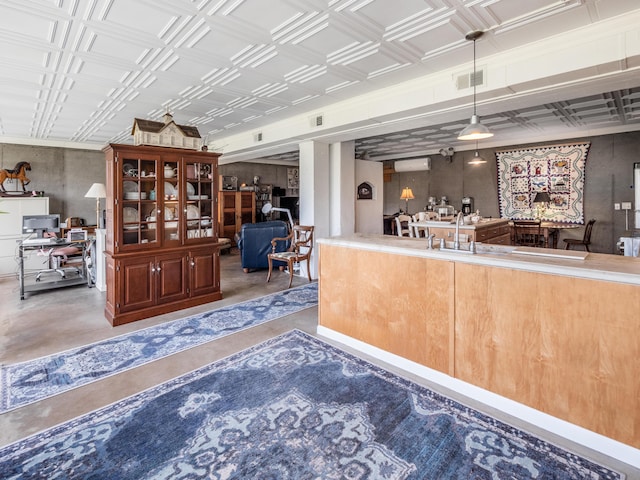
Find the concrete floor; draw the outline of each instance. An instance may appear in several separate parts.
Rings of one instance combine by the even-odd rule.
[[[266,270],[246,274],[242,272],[238,252],[234,250],[229,254],[221,255],[221,282],[223,297],[220,301],[115,327],[111,326],[103,314],[105,293],[93,288],[78,286],[30,294],[23,301],[19,300],[18,281],[14,278],[0,278],[0,364],[8,364],[28,360],[106,339],[197,313],[236,303],[286,289],[289,275],[275,271],[270,283],[266,283]],[[294,328],[315,334],[319,312],[316,307],[248,329],[105,379],[0,415],[0,447],[42,430],[69,420],[212,362]],[[520,419],[512,418],[467,398],[429,383],[410,374],[359,353],[360,356],[511,424],[515,425],[572,451],[626,474],[628,479],[640,479],[640,466],[630,466],[550,434]],[[293,287],[308,283],[306,278],[294,277]]]

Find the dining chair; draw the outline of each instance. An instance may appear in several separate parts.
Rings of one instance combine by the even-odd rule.
[[[514,244],[518,246],[543,247],[544,237],[541,230],[541,220],[513,220],[514,230]]]
[[[596,221],[595,219],[590,219],[586,225],[583,237],[582,239],[563,239],[563,242],[565,242],[565,249],[569,250],[573,244],[573,246],[583,246],[587,252],[591,252],[589,248],[591,235],[593,226]]]
[[[410,228],[408,224],[412,221],[412,216],[400,214],[395,218],[397,235],[401,237],[405,236],[414,237],[414,233],[412,228]]]
[[[311,282],[310,265],[310,259],[313,246],[313,238],[314,226],[295,225],[287,237],[276,237],[271,240],[272,248],[272,252],[267,255],[269,269],[267,279],[268,283],[271,278],[274,261],[286,262],[290,277],[288,288],[290,288],[292,284],[294,268],[294,263],[299,263],[306,260],[308,278]],[[277,245],[282,241],[290,243],[289,247],[286,251],[276,252]]]

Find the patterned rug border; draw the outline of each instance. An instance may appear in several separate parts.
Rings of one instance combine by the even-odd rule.
[[[11,387],[8,383],[8,370],[18,368],[30,364],[34,364],[58,357],[75,354],[92,347],[125,341],[131,337],[142,335],[181,322],[185,323],[206,315],[212,315],[254,303],[258,303],[267,299],[283,295],[291,295],[305,290],[318,288],[318,282],[313,282],[308,284],[264,295],[247,300],[169,321],[80,346],[74,347],[58,352],[11,364],[0,364],[0,415],[5,413],[69,391],[150,363],[185,351],[232,334],[238,333],[274,320],[317,306],[317,298],[315,303],[310,305],[293,309],[283,315],[276,316],[272,318],[264,318],[252,323],[227,332],[223,332],[205,341],[188,345],[184,345],[169,353],[148,359],[121,369],[115,370],[95,378],[86,379],[52,394],[42,396],[29,401],[12,404],[10,391]]]
[[[548,440],[543,439],[526,429],[496,418],[447,395],[420,384],[404,376],[400,373],[391,371],[372,363],[366,359],[329,343],[322,339],[295,328],[288,331],[183,374],[160,384],[150,387],[135,394],[115,401],[74,418],[31,434],[27,437],[0,447],[0,461],[4,455],[9,455],[26,448],[35,448],[47,441],[49,437],[60,434],[69,428],[75,428],[94,415],[101,418],[112,413],[111,411],[126,403],[124,408],[141,403],[148,394],[155,391],[156,398],[217,370],[223,370],[229,366],[257,352],[281,343],[291,337],[296,337],[303,342],[307,342],[322,347],[341,359],[363,365],[374,375],[397,387],[434,398],[459,411],[464,417],[488,424],[510,434],[521,433],[520,437],[539,449],[545,445],[549,453],[560,458],[570,456],[574,462],[596,466],[618,476],[617,480],[625,480],[627,475]]]

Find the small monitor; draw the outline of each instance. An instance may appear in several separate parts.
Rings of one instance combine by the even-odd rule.
[[[27,215],[23,216],[22,232],[25,234],[35,234],[35,238],[44,238],[44,232],[57,233],[60,231],[60,214],[49,214],[47,215]]]

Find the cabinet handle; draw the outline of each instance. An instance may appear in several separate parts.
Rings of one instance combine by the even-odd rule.
[[[161,271],[161,267],[159,265],[156,267],[156,271],[159,272]]]
[[[190,267],[195,267],[195,262],[193,261],[191,261],[190,265],[192,266]]]
[[[151,272],[154,273],[155,273],[156,269],[155,270],[155,266],[152,266],[151,268]]]

